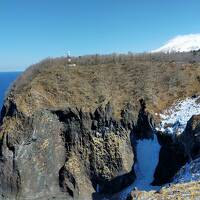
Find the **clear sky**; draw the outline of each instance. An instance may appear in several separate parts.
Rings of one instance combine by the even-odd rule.
[[[148,51],[157,48],[171,38],[177,35],[196,33],[200,33],[200,0],[0,0],[0,71],[21,70],[30,65],[44,58],[49,57],[63,56],[69,49],[72,55],[80,55],[98,53],[102,54],[115,52],[122,53],[130,51],[135,52],[139,52]]]

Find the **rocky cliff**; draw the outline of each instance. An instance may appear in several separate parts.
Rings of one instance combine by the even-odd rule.
[[[0,120],[1,125],[0,134],[1,138],[0,149],[0,187],[1,199],[81,199],[98,199],[105,194],[109,196],[118,192],[132,183],[136,177],[133,168],[135,159],[134,138],[150,138],[154,125],[153,116],[157,122],[159,119],[156,115],[152,116],[148,113],[153,114],[165,108],[176,99],[198,94],[200,83],[198,77],[200,73],[198,64],[165,62],[148,60],[137,60],[128,58],[118,62],[107,62],[90,64],[86,66],[79,62],[76,67],[68,66],[66,58],[54,59],[49,59],[31,67],[16,81],[9,92],[3,107]],[[146,100],[148,112],[144,100],[140,101],[141,109],[138,102],[141,97]]]
[[[132,166],[134,162],[134,156],[130,138],[130,131],[126,125],[133,123],[127,119],[122,118],[120,123],[113,119],[111,105],[107,104],[105,108],[101,107],[97,108],[94,113],[87,113],[77,109],[67,108],[60,110],[44,110],[38,111],[29,118],[16,110],[10,115],[6,114],[1,132],[2,136],[1,153],[1,188],[2,196],[8,199],[54,199],[92,199],[95,192],[112,193],[120,190],[133,182],[135,176],[132,170]]]

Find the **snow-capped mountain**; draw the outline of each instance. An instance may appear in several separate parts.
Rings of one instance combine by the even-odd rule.
[[[178,36],[170,40],[164,45],[161,47],[157,49],[152,51],[152,53],[161,52],[165,53],[180,52],[188,52],[200,49],[200,34],[190,34],[188,35],[184,35]]]

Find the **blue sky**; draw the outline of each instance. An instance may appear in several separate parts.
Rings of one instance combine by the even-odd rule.
[[[148,51],[157,48],[171,38],[177,35],[196,33],[200,33],[200,0],[0,0],[0,71],[20,71],[31,64],[35,63],[44,58],[49,57],[63,56],[69,49],[72,55],[80,55],[98,53],[102,54],[116,52],[139,52]]]

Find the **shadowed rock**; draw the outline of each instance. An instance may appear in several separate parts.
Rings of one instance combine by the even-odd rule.
[[[77,108],[69,108],[51,111],[47,110],[39,111],[30,117],[28,117],[14,108],[15,112],[8,112],[10,108],[5,108],[4,120],[13,120],[7,126],[3,122],[2,129],[0,172],[0,191],[3,196],[10,199],[21,198],[60,199],[73,199],[88,200],[93,198],[91,194],[97,192],[111,194],[117,192],[131,184],[135,177],[132,167],[134,160],[134,155],[131,144],[130,137],[131,130],[127,127],[121,124],[121,122],[114,119],[110,102],[105,107],[101,106],[96,109],[93,113],[85,112]]]
[[[142,139],[146,138],[148,139],[153,138],[154,130],[155,130],[155,126],[152,115],[146,110],[146,104],[144,100],[145,99],[140,99],[140,109],[136,126],[134,130],[137,139]]]

